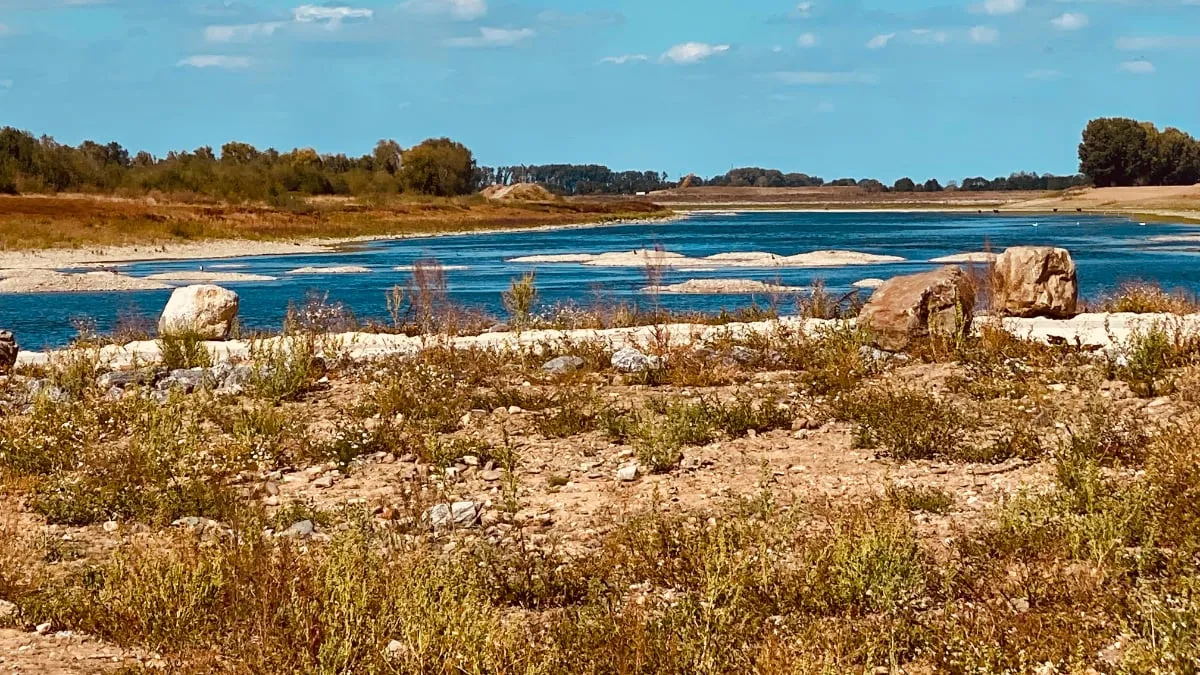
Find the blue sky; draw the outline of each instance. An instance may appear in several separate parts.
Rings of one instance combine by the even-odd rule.
[[[448,135],[469,145],[484,164],[571,162],[712,176],[733,166],[758,165],[822,175],[953,179],[1023,170],[1074,172],[1079,134],[1088,118],[1127,115],[1200,134],[1200,0],[803,0],[365,0],[309,4],[296,0],[0,0],[0,122],[75,143],[88,138],[156,152],[241,140],[257,145],[363,154],[383,136],[409,145],[428,137]]]

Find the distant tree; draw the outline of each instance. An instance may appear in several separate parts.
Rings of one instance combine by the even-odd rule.
[[[472,153],[464,146],[447,138],[427,140],[404,153],[399,174],[406,189],[423,194],[446,196],[469,194],[474,190],[476,165]]]
[[[917,187],[914,181],[907,176],[896,181],[892,189],[897,192],[914,192]]]
[[[234,141],[224,144],[221,149],[221,162],[239,165],[247,165],[257,160],[260,155],[259,151],[252,145],[246,143]]]
[[[1150,183],[1154,166],[1156,149],[1155,137],[1157,133],[1152,125],[1143,125],[1135,120],[1124,118],[1104,118],[1090,121],[1086,128],[1079,148],[1080,172],[1086,175],[1097,187],[1126,186]]]
[[[396,141],[388,139],[381,139],[376,144],[372,154],[373,166],[374,171],[382,171],[392,175],[397,174],[401,168],[403,151],[401,147]]]
[[[862,179],[857,182],[857,186],[867,192],[871,193],[882,192],[886,190],[886,189],[883,183],[875,179]]]
[[[939,192],[943,191],[943,187],[938,180],[931,178],[924,183],[922,187],[924,192]]]
[[[858,185],[858,180],[851,178],[843,178],[841,179],[837,179],[829,183],[830,186],[835,187],[853,187]]]
[[[1156,136],[1155,141],[1153,165],[1149,183],[1156,185],[1192,185],[1200,181],[1200,144],[1191,136],[1173,127],[1164,130]]]

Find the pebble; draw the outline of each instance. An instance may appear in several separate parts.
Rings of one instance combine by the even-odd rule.
[[[277,535],[281,537],[302,538],[311,537],[315,532],[315,524],[310,520],[304,520],[295,523],[285,530]]]
[[[324,476],[312,482],[312,486],[317,489],[326,489],[331,488],[334,484],[334,478],[330,476]]]
[[[105,532],[109,533],[113,533],[117,531],[120,527],[118,521],[110,520],[103,523],[102,527]]]
[[[489,482],[497,482],[502,478],[503,474],[500,470],[490,470],[482,472],[481,477],[484,481]]]
[[[616,474],[617,480],[623,482],[632,482],[637,480],[639,473],[639,468],[638,464],[634,463],[625,466],[619,469]]]

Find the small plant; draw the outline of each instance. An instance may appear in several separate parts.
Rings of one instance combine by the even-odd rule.
[[[860,391],[843,394],[833,401],[831,412],[835,418],[855,422],[858,426],[855,445],[865,448],[877,448],[886,454],[901,460],[928,459],[941,456],[954,456],[959,454],[966,437],[967,425],[964,414],[951,403],[922,390],[899,387],[871,387]]]
[[[323,337],[312,334],[298,333],[251,345],[252,372],[248,389],[257,397],[273,401],[296,400],[312,389],[317,379],[324,375],[325,363],[319,343]]]
[[[530,322],[534,306],[537,300],[536,272],[528,272],[519,279],[512,280],[510,287],[503,295],[503,304],[509,314],[512,325],[518,329],[526,327]]]
[[[158,339],[161,366],[170,370],[212,367],[213,362],[212,356],[204,344],[205,340],[203,336],[193,331],[173,331],[162,335]]]
[[[948,512],[952,509],[955,502],[953,495],[943,489],[929,486],[905,486],[889,485],[885,492],[885,499],[890,502],[907,511],[917,511],[934,514],[943,514]]]
[[[1200,310],[1200,305],[1195,298],[1181,291],[1167,292],[1156,284],[1145,282],[1124,283],[1113,296],[1103,298],[1099,304],[1099,311],[1107,313],[1166,314],[1193,314]]]
[[[598,401],[596,394],[591,389],[571,387],[561,389],[553,396],[552,407],[535,417],[535,426],[539,433],[548,438],[567,438],[592,431],[597,427],[598,421],[594,411]]]
[[[357,458],[379,452],[390,452],[395,445],[395,440],[389,429],[383,425],[369,427],[358,421],[343,419],[337,423],[331,436],[326,440],[315,445],[310,451],[313,459],[336,462],[344,471]]]
[[[100,355],[97,349],[89,348],[68,349],[52,355],[48,368],[48,380],[51,386],[60,390],[73,399],[82,399],[96,390],[96,380],[100,370]]]

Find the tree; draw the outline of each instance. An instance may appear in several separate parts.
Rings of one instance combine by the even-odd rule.
[[[246,165],[251,163],[258,159],[260,155],[259,151],[252,145],[246,143],[233,141],[222,146],[220,160],[224,163],[229,163],[237,165]]]
[[[1156,185],[1192,185],[1200,181],[1200,144],[1191,136],[1175,128],[1168,128],[1159,133],[1155,141],[1153,169],[1150,183]]]
[[[905,177],[896,181],[892,189],[897,192],[914,192],[916,189],[916,184],[910,177]]]
[[[468,194],[474,191],[476,164],[471,151],[461,144],[445,138],[427,140],[404,153],[399,174],[406,189],[419,193],[440,196],[450,196]]]
[[[380,139],[372,152],[373,170],[386,172],[390,175],[394,175],[400,170],[402,162],[402,148],[396,141],[388,139]]]
[[[931,178],[923,184],[923,191],[928,192],[939,192],[943,191],[943,188],[939,181]]]
[[[1148,184],[1152,180],[1157,132],[1152,125],[1143,125],[1135,120],[1124,118],[1104,118],[1090,121],[1086,128],[1079,148],[1080,172],[1086,175],[1097,187],[1126,186]]]

